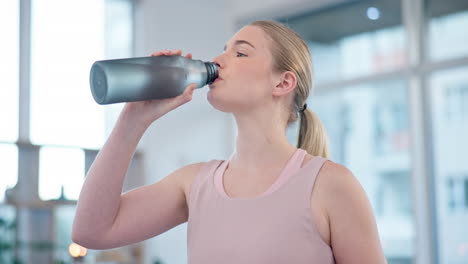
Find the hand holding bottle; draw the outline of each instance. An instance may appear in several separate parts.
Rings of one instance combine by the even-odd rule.
[[[167,113],[184,104],[192,100],[193,93],[197,85],[198,84],[192,83],[185,87],[185,89],[183,93],[175,97],[163,99],[158,99],[142,101],[131,102],[127,102],[123,110],[126,114],[130,115],[133,120],[137,119],[141,121],[144,126],[148,126],[154,121],[161,117]],[[181,56],[183,51],[175,49],[177,50],[164,50],[155,52],[150,55],[152,56]],[[192,55],[193,54],[189,53],[184,56],[187,58],[192,59]]]

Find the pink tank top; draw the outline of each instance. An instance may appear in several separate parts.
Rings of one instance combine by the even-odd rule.
[[[312,218],[310,203],[312,189],[317,175],[326,160],[320,157],[315,157],[301,167],[304,158],[307,154],[305,150],[297,149],[275,181],[265,193],[253,198],[232,198],[227,195],[223,186],[223,176],[229,161],[212,160],[203,167],[192,184],[189,200],[189,212],[187,236],[189,264],[235,264],[244,263],[267,264],[283,264],[287,263],[302,264],[324,264],[335,263],[331,248],[322,240]]]

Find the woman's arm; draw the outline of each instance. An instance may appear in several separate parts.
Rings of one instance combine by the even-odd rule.
[[[97,249],[113,248],[141,241],[160,234],[186,221],[188,217],[188,210],[183,185],[186,179],[191,178],[198,173],[203,163],[192,164],[181,168],[154,184],[137,188],[124,194],[121,193],[124,178],[137,143],[143,131],[135,126],[130,126],[125,120],[125,113],[123,113],[108,140],[96,158],[88,174],[84,185],[80,194],[72,231],[72,240],[77,243],[88,248]]]
[[[116,124],[111,134],[90,168],[80,194],[72,231],[72,240],[85,247],[99,249],[116,247],[140,241],[163,232],[187,219],[187,207],[184,190],[185,179],[196,174],[201,165],[197,164],[187,166],[176,171],[157,183],[139,188],[122,195],[122,188],[125,176],[136,147],[143,134],[150,124],[172,110],[190,101],[196,85],[192,84],[187,86],[183,94],[173,98],[140,102],[127,103],[122,111]],[[167,55],[182,55],[180,50],[157,52],[152,56]],[[186,56],[191,58],[190,53]]]
[[[326,162],[321,171],[320,176],[317,180],[320,184],[326,198],[324,200],[327,215],[328,215],[330,227],[331,245],[335,258],[337,264],[382,264],[387,263],[382,249],[375,220],[370,203],[363,189],[358,181],[352,173],[345,167],[332,162]]]

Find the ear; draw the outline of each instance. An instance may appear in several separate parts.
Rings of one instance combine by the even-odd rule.
[[[272,94],[275,96],[282,96],[287,94],[293,91],[297,84],[297,80],[295,75],[294,73],[290,71],[286,71],[281,74],[279,78],[279,81],[277,82]]]

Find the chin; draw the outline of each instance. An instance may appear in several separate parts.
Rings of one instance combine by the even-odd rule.
[[[214,87],[214,89],[210,89],[207,94],[207,99],[210,104],[216,109],[222,112],[228,113],[232,112],[229,107],[231,103],[231,102],[224,101],[222,97],[219,96]]]
[[[213,88],[209,90],[207,94],[207,101],[216,109],[224,112],[222,106],[223,104],[219,102],[221,100],[218,100],[214,94]]]

